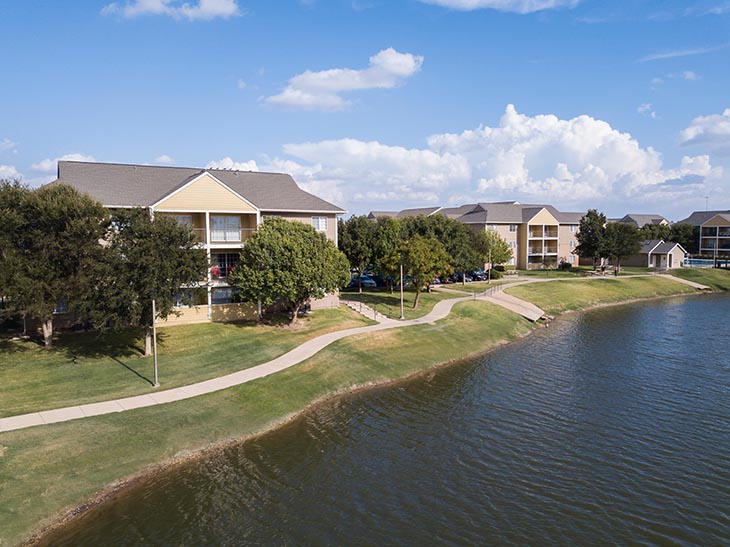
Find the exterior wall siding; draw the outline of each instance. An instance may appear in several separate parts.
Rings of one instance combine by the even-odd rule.
[[[159,211],[231,211],[256,212],[255,208],[207,174],[205,174],[188,186],[170,196],[154,208]]]
[[[327,217],[327,228],[324,233],[331,241],[336,242],[337,240],[337,216],[333,213],[311,213],[267,212],[264,215],[278,216],[287,220],[302,222],[309,225],[312,225],[312,217]]]

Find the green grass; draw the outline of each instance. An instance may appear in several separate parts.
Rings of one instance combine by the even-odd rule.
[[[558,281],[546,283],[536,283],[505,289],[506,293],[525,300],[534,304],[550,314],[556,315],[565,311],[618,302],[634,299],[681,294],[696,294],[696,289],[672,280],[652,276],[631,278],[606,276],[605,278],[600,278],[570,281]]]
[[[726,291],[730,290],[730,271],[721,269],[703,268],[678,268],[667,272],[671,275],[709,286],[714,290],[722,291]]]
[[[384,289],[364,289],[362,293],[348,290],[341,293],[341,299],[361,302],[367,305],[388,317],[396,319],[400,318],[400,294],[397,290],[392,293]],[[433,291],[432,293],[422,292],[420,295],[418,308],[412,309],[415,298],[415,292],[407,289],[404,293],[404,318],[407,320],[421,317],[430,312],[438,301],[459,296],[452,293]],[[455,284],[447,286],[457,289],[460,285]]]
[[[532,328],[525,321],[485,302],[466,302],[456,306],[449,317],[436,323],[409,327],[343,339],[303,363],[277,374],[226,390],[184,401],[120,413],[0,434],[0,545],[13,545],[63,511],[73,508],[118,479],[132,475],[147,467],[228,439],[238,439],[276,424],[318,400],[353,387],[400,378],[425,370],[437,364],[486,350],[501,342],[522,336]]]
[[[138,332],[129,331],[119,334],[69,334],[60,336],[53,350],[44,350],[34,341],[0,340],[0,417],[152,392],[153,364],[151,357],[142,357],[143,340]],[[210,323],[169,327],[158,329],[158,360],[159,378],[163,389],[182,386],[254,366],[279,356],[307,340],[324,333],[373,323],[342,305],[337,309],[318,310],[299,320],[295,327],[247,323]]]
[[[568,278],[585,277],[592,269],[592,267],[586,266],[573,266],[569,271],[554,270],[544,270],[540,269],[532,270],[517,270],[518,275],[521,277],[557,278]]]

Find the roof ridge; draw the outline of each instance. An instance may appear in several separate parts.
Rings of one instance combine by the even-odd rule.
[[[252,173],[291,176],[291,173],[285,173],[266,171],[261,171],[243,170],[219,168],[190,166],[159,165],[115,162],[91,161],[71,160],[59,160],[59,163],[67,163],[91,165],[104,165],[130,167],[154,168],[159,169],[179,169],[205,171],[218,171],[242,173]]]

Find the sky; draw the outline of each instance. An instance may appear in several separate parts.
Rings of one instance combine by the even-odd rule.
[[[54,179],[58,159],[289,172],[302,187],[358,215],[377,210],[509,200],[551,204],[563,211],[601,210],[611,217],[632,213],[657,213],[678,221],[694,210],[730,209],[730,0],[268,0],[0,0],[1,61],[4,83],[0,88],[0,178],[19,178],[34,187]]]

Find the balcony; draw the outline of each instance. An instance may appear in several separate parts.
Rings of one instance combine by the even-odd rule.
[[[245,228],[241,229],[211,230],[211,244],[240,243],[251,238],[253,234],[256,230],[253,228]]]
[[[529,226],[529,238],[534,239],[558,239],[558,226],[538,225],[540,226]]]

